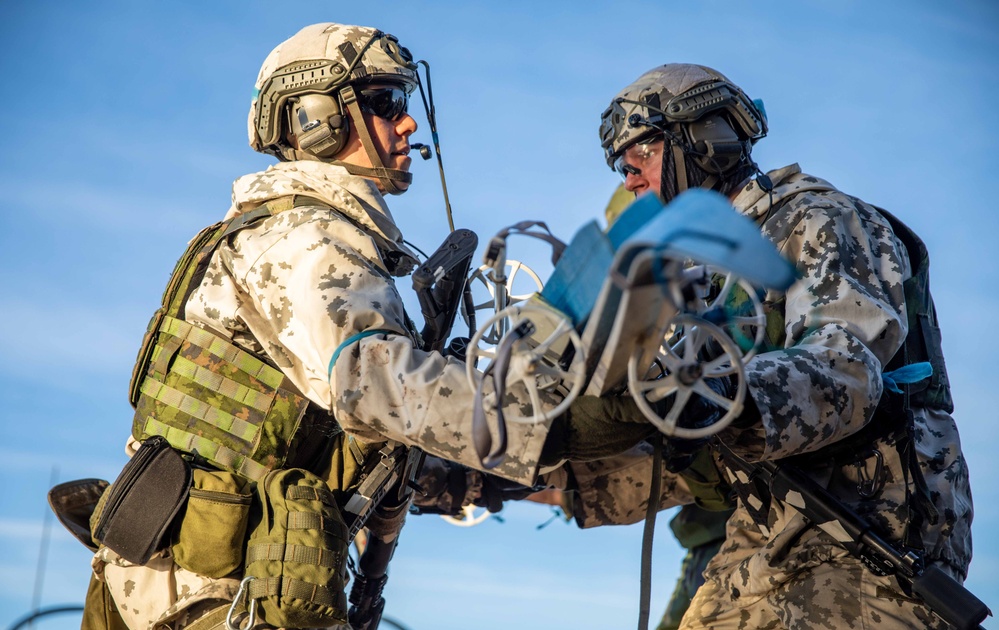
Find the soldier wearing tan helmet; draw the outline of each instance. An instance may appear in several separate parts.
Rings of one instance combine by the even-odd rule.
[[[160,309],[152,320],[133,378],[132,401],[137,410],[128,447],[132,459],[92,519],[95,540],[104,542],[96,552],[84,628],[212,628],[260,623],[288,627],[325,627],[345,622],[347,514],[377,504],[384,486],[366,485],[402,447],[415,447],[474,469],[481,467],[472,440],[474,394],[460,360],[420,348],[419,334],[405,311],[395,279],[411,272],[418,262],[393,220],[383,194],[401,194],[410,187],[410,137],[418,126],[408,111],[410,94],[418,87],[417,63],[395,37],[371,28],[325,23],[306,27],[268,54],[257,80],[248,122],[250,145],[281,160],[266,170],[236,179],[226,220],[199,233],[176,268]],[[490,471],[520,489],[534,485],[549,426],[510,424],[504,461]],[[461,491],[460,502],[480,501],[490,485],[480,477]],[[502,404],[530,409],[530,399],[522,385],[510,388]],[[143,502],[176,482],[178,488],[160,519],[163,501]],[[170,471],[171,452],[183,453],[179,477],[147,471]],[[571,442],[563,433],[557,453],[571,455]],[[650,432],[648,426],[636,424],[632,445]],[[188,493],[182,471],[192,469]],[[558,404],[543,393],[540,404]]]
[[[284,161],[319,161],[340,166],[351,174],[372,178],[381,191],[393,194],[405,193],[411,181],[408,137],[416,130],[416,122],[408,113],[409,95],[418,87],[417,66],[408,50],[400,45],[395,37],[370,28],[333,24],[317,24],[306,28],[274,49],[263,63],[256,83],[248,121],[250,145],[255,150],[274,155]]]
[[[838,540],[812,525],[793,507],[772,497],[769,488],[746,475],[743,462],[793,462],[845,504],[876,523],[886,537],[901,548],[923,550],[928,560],[961,582],[970,563],[972,506],[967,464],[961,450],[928,281],[928,259],[923,242],[895,217],[792,165],[763,174],[751,157],[752,146],[768,132],[763,108],[717,70],[693,64],[668,64],[649,70],[615,96],[601,117],[600,139],[608,165],[622,176],[625,188],[635,194],[657,194],[665,203],[688,188],[705,187],[727,194],[738,211],[756,222],[764,235],[798,268],[799,278],[784,295],[771,292],[762,297],[768,319],[764,346],[746,365],[748,394],[745,413],[710,442],[719,469],[736,490],[739,505],[727,524],[725,544],[711,562],[680,628],[880,628],[947,627],[924,604],[906,594],[893,577],[875,575]],[[577,486],[576,519],[584,526],[637,521],[647,498],[651,458],[637,453],[630,458],[572,465]],[[662,506],[691,503],[705,479],[666,472]]]

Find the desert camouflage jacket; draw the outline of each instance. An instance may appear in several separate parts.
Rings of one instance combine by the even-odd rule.
[[[474,393],[467,380],[464,363],[419,349],[393,277],[407,274],[415,266],[415,258],[405,245],[381,194],[372,182],[349,174],[341,167],[311,161],[283,162],[235,181],[230,217],[275,199],[295,195],[315,198],[325,206],[296,206],[246,228],[215,252],[202,284],[188,300],[186,319],[233,339],[238,344],[269,357],[311,401],[331,411],[346,432],[368,442],[391,440],[421,447],[429,453],[473,467],[480,466],[470,439]],[[537,460],[547,432],[546,426],[510,425],[507,460],[492,472],[529,485],[534,481]]]
[[[783,334],[749,362],[746,373],[749,394],[759,409],[762,421],[746,429],[728,427],[717,438],[735,453],[748,461],[775,460],[793,456],[843,501],[872,520],[893,540],[903,540],[909,511],[903,467],[895,448],[880,440],[871,445],[883,455],[885,488],[871,500],[858,496],[858,466],[834,464],[818,451],[857,432],[870,420],[883,391],[882,370],[901,345],[908,331],[902,283],[911,273],[907,253],[882,216],[870,205],[837,191],[822,180],[802,174],[797,164],[769,173],[774,184],[773,199],[753,181],[733,201],[738,210],[761,225],[763,233],[797,267],[800,277],[785,295],[767,294],[764,307],[783,320]],[[768,512],[765,523],[755,523],[743,500],[728,523],[726,543],[706,572],[744,594],[763,594],[805,568],[847,553],[806,523],[798,513],[776,502],[750,506]],[[915,451],[937,514],[921,524],[921,539],[930,556],[947,564],[959,578],[965,576],[971,555],[970,528],[972,509],[967,467],[954,420],[944,410],[919,408],[915,410]],[[583,527],[637,521],[644,515],[651,464],[648,447],[616,460],[571,465],[580,498],[576,504],[576,519]],[[666,472],[662,507],[690,502],[684,480]],[[747,491],[746,478],[718,461],[729,480]],[[869,476],[875,473],[873,457],[859,462]],[[831,189],[820,192],[806,190],[817,185]]]
[[[273,200],[295,196],[316,199],[320,204],[295,206],[252,224],[216,249],[202,282],[187,301],[185,318],[275,363],[305,396],[324,409],[331,410],[347,434],[369,444],[394,440],[473,467],[480,467],[472,442],[473,392],[466,378],[464,363],[420,350],[393,278],[412,271],[416,262],[375,185],[336,166],[315,162],[285,162],[235,181],[229,218]],[[193,573],[175,564],[171,557],[158,554],[144,566],[132,565],[103,546],[91,561],[97,579],[106,584],[125,622],[134,630],[184,626],[191,613],[235,596],[240,580],[230,577],[215,579]],[[538,458],[548,431],[547,425],[509,424],[506,460],[491,472],[528,485],[534,482]],[[523,388],[508,391],[510,404],[530,404]],[[335,452],[330,481],[343,466]],[[131,437],[126,451],[134,455],[137,442]]]

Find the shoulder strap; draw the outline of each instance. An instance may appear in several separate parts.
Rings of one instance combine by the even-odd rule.
[[[943,410],[949,413],[953,412],[953,403],[942,349],[940,332],[929,284],[929,254],[924,242],[903,222],[883,208],[874,206],[877,211],[887,219],[894,233],[906,248],[911,268],[911,277],[903,283],[909,331],[904,343],[904,348],[895,355],[886,367],[886,371],[917,363],[928,362],[932,367],[932,373],[928,378],[915,383],[905,385],[906,394],[911,397],[913,406],[923,406]]]
[[[200,285],[212,255],[224,238],[273,214],[272,210],[265,205],[228,220],[216,223],[201,230],[189,243],[187,248],[176,264],[162,298],[162,305],[152,316],[143,339],[132,374],[129,390],[129,399],[134,408],[139,398],[142,381],[151,360],[156,336],[166,317],[171,317],[182,320],[187,299],[194,288]]]

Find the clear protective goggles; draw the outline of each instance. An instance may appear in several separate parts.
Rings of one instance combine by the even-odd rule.
[[[613,165],[614,170],[625,180],[629,174],[637,176],[641,174],[657,156],[661,156],[665,142],[660,138],[654,138],[645,141],[632,144],[615,159]]]
[[[400,87],[388,86],[384,87],[362,89],[358,91],[357,100],[361,111],[390,121],[395,121],[408,112],[409,98],[408,92]]]

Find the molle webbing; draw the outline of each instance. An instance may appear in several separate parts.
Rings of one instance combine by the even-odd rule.
[[[257,485],[257,509],[261,516],[251,533],[246,547],[245,568],[248,600],[259,602],[264,621],[272,627],[305,628],[327,627],[344,623],[347,615],[347,604],[345,592],[347,551],[349,543],[348,532],[335,498],[324,480],[305,470],[287,469],[268,473]]]
[[[248,587],[248,598],[253,599],[262,599],[266,598],[299,600],[329,608],[336,608],[339,604],[340,593],[335,593],[328,588],[301,580],[283,576],[252,580]]]
[[[194,238],[177,264],[163,296],[163,303],[151,319],[133,374],[129,397],[136,410],[132,434],[139,441],[161,434],[176,449],[199,456],[217,467],[255,480],[285,464],[309,404],[284,374],[278,369],[214,333],[184,321],[184,306],[191,292],[200,285],[213,253],[224,238],[277,212],[295,206],[294,201],[280,200],[205,229]],[[326,438],[336,433],[331,416],[328,423],[314,423]],[[305,436],[299,436],[295,443],[301,444]]]
[[[213,333],[165,315],[162,320],[149,365],[141,385],[133,431],[138,440],[153,435],[163,435],[175,448],[190,453],[196,453],[221,468],[257,480],[269,470],[281,465],[307,406],[307,400],[300,396],[282,373]]]

